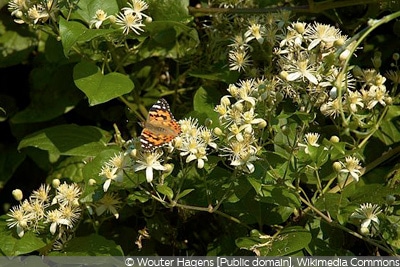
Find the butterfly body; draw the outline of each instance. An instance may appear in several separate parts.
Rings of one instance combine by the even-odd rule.
[[[163,98],[159,100],[150,108],[147,119],[143,124],[143,129],[140,138],[141,145],[144,151],[152,151],[157,148],[162,146],[172,141],[176,136],[180,134],[181,130],[180,126],[174,117],[170,110],[169,104]]]

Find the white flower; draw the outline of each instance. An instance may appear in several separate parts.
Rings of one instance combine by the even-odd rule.
[[[114,215],[117,220],[119,218],[119,214],[117,210],[120,208],[122,203],[120,198],[114,193],[106,193],[103,197],[103,198],[99,200],[95,210],[97,215],[99,216],[103,214],[104,212],[111,213]]]
[[[351,214],[350,218],[360,220],[361,224],[360,225],[360,229],[361,229],[363,233],[369,233],[370,235],[374,235],[380,222],[378,217],[377,217],[382,211],[379,206],[380,205],[375,204],[373,205],[370,203],[365,203],[360,205],[360,208],[358,208]]]
[[[301,78],[304,82],[304,78],[305,78],[316,86],[318,84],[318,80],[315,75],[316,72],[313,66],[309,65],[309,60],[307,59],[300,59],[294,64],[293,64],[291,68],[287,71],[288,73],[287,78],[286,76],[287,81],[293,81],[297,80]]]
[[[139,158],[136,162],[135,166],[134,167],[135,172],[146,169],[146,178],[147,182],[151,183],[153,179],[153,169],[163,171],[165,170],[165,168],[158,159],[164,154],[160,151],[158,150],[154,150],[156,151],[150,152],[140,153]]]
[[[46,215],[46,221],[47,223],[51,223],[50,228],[50,232],[54,235],[57,229],[57,226],[61,226],[64,225],[68,227],[72,227],[72,222],[65,218],[60,210],[56,209],[57,210],[48,211]]]
[[[122,8],[122,10],[125,15],[129,14],[133,14],[138,16],[141,20],[142,17],[149,17],[141,11],[148,9],[148,5],[145,1],[139,0],[132,0],[132,3],[126,3],[130,6]]]
[[[231,50],[229,53],[229,69],[232,70],[236,70],[240,72],[241,71],[245,69],[250,65],[251,61],[249,58],[249,56],[246,50],[240,49],[236,49],[238,50]]]
[[[360,165],[359,159],[356,159],[358,158],[348,156],[345,159],[346,162],[344,163],[341,162],[342,167],[344,168],[339,171],[339,172],[344,173],[348,173],[354,180],[358,182],[360,177],[362,173],[361,172],[362,167]]]
[[[245,32],[246,42],[250,42],[251,40],[256,39],[261,45],[264,41],[264,38],[261,36],[263,35],[265,30],[263,26],[257,23],[251,23],[249,27],[248,26],[248,31]]]
[[[93,25],[98,29],[99,29],[103,22],[109,18],[109,17],[105,11],[101,9],[98,9],[96,12],[95,17],[94,15],[93,20],[90,21],[90,27],[94,26]]]
[[[40,203],[45,203],[49,202],[49,198],[50,186],[48,185],[42,184],[38,190],[33,191],[29,199],[32,201],[36,200]]]
[[[309,154],[309,150],[308,147],[310,146],[319,147],[318,140],[320,136],[320,134],[318,133],[308,133],[306,134],[305,135],[304,140],[306,144],[298,143],[299,147],[304,147],[305,149],[305,153],[308,154]]]
[[[64,183],[57,188],[57,193],[55,197],[53,199],[52,204],[59,203],[61,206],[66,205],[78,206],[79,204],[79,198],[81,194],[81,190],[78,185],[74,183],[72,184],[68,184],[64,182]]]
[[[132,13],[126,13],[128,14],[123,13],[119,13],[117,16],[116,23],[117,24],[122,26],[124,34],[128,34],[130,30],[134,32],[135,34],[140,35],[139,31],[145,31],[141,28],[145,26],[146,25],[142,24],[142,20],[141,17],[136,14]]]
[[[107,192],[108,189],[111,184],[112,181],[118,182],[122,182],[123,180],[123,171],[118,171],[120,170],[116,167],[111,167],[108,165],[104,166],[103,166],[100,173],[99,172],[99,176],[103,176],[105,179],[105,183],[104,181],[103,188],[104,192]]]
[[[8,222],[7,225],[10,229],[11,228],[16,226],[17,234],[20,237],[24,236],[25,230],[29,228],[29,223],[32,218],[32,214],[24,211],[21,206],[14,206],[9,213],[8,212],[7,216],[12,217],[6,220]]]

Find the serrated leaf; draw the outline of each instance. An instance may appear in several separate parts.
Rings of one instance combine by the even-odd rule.
[[[73,75],[76,86],[82,91],[84,92],[89,99],[89,102],[91,106],[103,103],[130,92],[134,89],[134,84],[129,78],[129,77],[120,73],[109,73],[105,75],[101,73],[100,69],[96,65],[92,63],[83,61],[77,64],[74,68]]]
[[[107,132],[99,128],[91,126],[80,126],[71,124],[73,125],[60,125],[44,129],[34,133],[26,137],[19,143],[18,150],[27,147],[34,147],[39,149],[48,151],[50,155],[50,159],[60,155],[75,156],[95,156],[106,148],[106,144],[111,140],[111,135]]]

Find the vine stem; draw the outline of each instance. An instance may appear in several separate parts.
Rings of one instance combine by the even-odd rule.
[[[172,208],[173,207],[177,207],[190,210],[201,211],[210,213],[214,213],[226,218],[236,223],[241,225],[247,229],[252,230],[253,228],[242,222],[237,218],[227,214],[214,208],[210,205],[209,207],[204,207],[181,204],[173,201],[171,203],[164,200],[152,194],[150,194],[151,197],[165,206],[168,207]]]
[[[221,13],[230,14],[255,14],[275,12],[286,10],[298,13],[320,13],[326,10],[330,10],[332,9],[352,6],[372,4],[376,3],[376,0],[355,0],[349,1],[347,0],[337,1],[338,2],[327,1],[316,3],[310,3],[310,5],[306,5],[294,7],[283,7],[261,8],[204,8],[188,7],[189,13],[194,16],[201,16],[213,14],[223,14]]]

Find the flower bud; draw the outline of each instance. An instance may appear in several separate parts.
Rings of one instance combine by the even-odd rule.
[[[231,104],[230,100],[228,96],[223,96],[221,99],[221,105],[228,106]]]
[[[305,29],[305,23],[298,22],[294,24],[294,28],[297,32],[301,34],[304,33]]]
[[[113,24],[115,24],[116,20],[116,17],[114,15],[110,15],[109,17],[109,21]]]
[[[331,136],[330,140],[332,143],[336,143],[340,142],[340,138],[338,136],[332,135],[334,136]]]
[[[164,167],[166,168],[162,171],[165,173],[169,174],[173,171],[174,167],[174,165],[172,164],[165,164]]]
[[[16,189],[12,191],[12,194],[15,200],[20,201],[23,199],[23,193],[20,189]]]
[[[60,180],[58,179],[54,179],[53,178],[52,183],[53,188],[58,188],[60,184]]]
[[[257,129],[262,129],[266,127],[267,126],[267,122],[264,120],[263,120],[259,122],[257,126],[259,128]]]
[[[342,168],[342,166],[340,162],[334,162],[332,166],[333,166],[334,171],[339,172]]]
[[[279,74],[280,78],[285,79],[283,80],[287,80],[288,73],[285,71],[281,71]]]
[[[345,50],[339,55],[339,59],[340,61],[344,61],[349,57],[350,53],[351,52],[347,49]]]
[[[222,136],[223,135],[223,131],[218,127],[215,127],[214,130],[214,134],[218,136]]]
[[[368,228],[369,227],[362,227],[360,228],[360,232],[362,235],[366,235],[365,236],[370,234],[370,232]]]
[[[91,178],[91,179],[88,180],[88,184],[91,186],[95,185],[97,183],[96,180]]]
[[[400,57],[400,54],[398,53],[393,53],[392,58],[394,59],[392,60],[398,61]]]

